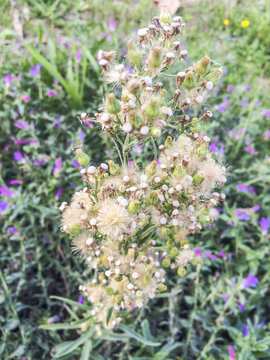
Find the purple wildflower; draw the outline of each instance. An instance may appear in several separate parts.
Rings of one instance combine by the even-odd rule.
[[[56,158],[53,170],[54,175],[57,176],[61,173],[62,164],[62,160],[61,157],[57,157],[59,158]]]
[[[3,201],[0,201],[0,213],[4,211],[5,211],[6,207],[7,208],[9,204]]]
[[[81,167],[77,160],[73,160],[72,165],[80,169]]]
[[[244,337],[248,337],[249,335],[249,330],[247,324],[243,324],[243,331]]]
[[[30,75],[31,75],[35,77],[40,78],[40,73],[42,69],[42,65],[38,63],[38,64],[35,65],[37,66],[32,66],[30,69]]]
[[[270,109],[268,110],[262,110],[261,113],[263,116],[270,116]]]
[[[222,249],[219,253],[220,257],[221,256],[225,261],[227,257],[224,251]]]
[[[47,320],[47,324],[49,324],[54,323],[59,321],[59,317],[60,316],[56,315],[52,317]]]
[[[194,252],[198,258],[201,258],[201,250],[198,246],[197,248],[194,248]]]
[[[245,98],[243,101],[242,99],[241,106],[246,106],[248,102],[247,98],[246,100]]]
[[[15,151],[13,154],[14,159],[21,163],[24,163],[25,161],[25,160],[21,152],[19,151]]]
[[[266,133],[265,131],[264,136],[265,140],[268,140],[270,136],[270,130],[266,130]]]
[[[249,274],[249,275],[240,285],[240,289],[243,289],[247,287],[256,287],[256,285],[258,282],[258,278],[253,275],[254,274]]]
[[[58,200],[60,197],[63,191],[62,187],[59,187],[57,190],[56,194],[55,195],[55,200]]]
[[[243,87],[242,90],[243,91],[248,91],[250,88],[251,87],[247,85]]]
[[[265,235],[269,232],[268,231],[270,220],[269,218],[263,217],[262,219],[261,217],[260,224],[261,230],[263,235]]]
[[[14,193],[7,188],[8,187],[2,186],[0,188],[0,196],[2,196],[13,197],[14,195]]]
[[[30,98],[30,95],[24,95],[20,97],[22,98],[21,99],[25,102],[29,102]]]
[[[133,160],[129,160],[128,163],[129,163],[129,167],[132,171],[133,170],[135,169]]]
[[[61,117],[60,116],[56,116],[55,119],[55,126],[56,128],[60,128],[61,126],[60,121],[61,123]]]
[[[218,154],[218,150],[215,144],[214,145],[213,143],[209,145],[209,149],[217,155]]]
[[[229,346],[228,349],[229,356],[230,360],[235,360],[236,359],[235,355],[235,351],[233,347],[231,346]]]
[[[238,302],[239,306],[239,310],[242,312],[246,310],[245,306],[244,306],[240,300]]]
[[[93,126],[92,122],[88,121],[84,122],[84,124],[91,128],[93,127]]]
[[[238,191],[243,192],[247,192],[248,191],[248,187],[246,185],[242,184],[237,184],[236,187]]]
[[[51,239],[44,237],[43,236],[43,241],[50,244],[53,242]]]
[[[116,28],[116,24],[115,19],[111,18],[110,17],[108,24],[111,31],[114,31]]]
[[[255,154],[255,152],[253,148],[249,145],[250,146],[247,146],[245,150],[251,154],[251,155]]]
[[[214,261],[218,260],[217,259],[217,256],[211,253],[206,253],[206,257]]]
[[[251,206],[250,211],[256,212],[259,211],[261,207],[259,206],[261,205],[256,205],[252,207]]]
[[[13,77],[12,75],[7,74],[5,77],[5,82],[6,86],[9,86],[11,84]]]
[[[22,184],[22,181],[21,180],[13,179],[15,180],[11,180],[10,179],[9,184],[13,186],[20,185]]]
[[[19,235],[19,231],[13,227],[8,227],[7,230],[9,232],[16,235]]]
[[[227,88],[227,92],[234,92],[235,90],[235,89],[232,85],[228,85]]]
[[[84,304],[84,300],[82,296],[80,295],[78,299],[78,303],[80,304]]]
[[[47,92],[47,96],[50,97],[57,96],[57,92],[56,92],[52,90],[48,90]]]
[[[14,122],[14,124],[15,126],[24,130],[28,130],[28,125],[21,122],[17,120]]]
[[[78,134],[79,140],[83,143],[85,135],[83,131],[80,129],[79,128]]]
[[[83,54],[82,51],[78,50],[77,49],[76,58],[76,62],[79,63],[81,59]]]

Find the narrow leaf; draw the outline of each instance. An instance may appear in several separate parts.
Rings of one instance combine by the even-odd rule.
[[[158,346],[162,344],[148,340],[133,330],[127,326],[123,324],[120,324],[119,327],[119,329],[123,330],[126,333],[131,337],[144,344],[150,346]]]

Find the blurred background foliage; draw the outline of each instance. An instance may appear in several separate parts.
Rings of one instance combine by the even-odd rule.
[[[53,299],[49,295],[58,295],[78,301],[78,287],[89,275],[82,264],[71,255],[69,239],[60,233],[58,207],[62,201],[69,201],[74,189],[82,187],[73,149],[83,143],[94,164],[116,157],[102,133],[90,123],[82,126],[76,117],[83,111],[93,115],[100,105],[104,91],[96,56],[98,49],[114,49],[124,58],[126,50],[126,38],[135,35],[134,30],[145,25],[157,11],[151,0],[94,1],[24,0],[18,1],[2,0],[0,16],[0,118],[1,124],[0,147],[0,204],[1,238],[0,247],[1,277],[0,300],[1,306],[0,319],[2,335],[0,359],[44,359],[55,358],[55,346],[64,341],[78,339],[76,331],[47,332],[38,328],[39,324],[45,324],[69,321],[78,310]],[[231,175],[224,190],[228,198],[220,212],[219,220],[207,230],[190,239],[203,263],[190,268],[186,277],[181,279],[172,273],[169,280],[171,293],[154,301],[145,309],[134,329],[145,339],[162,342],[161,348],[152,347],[131,337],[121,341],[97,341],[93,343],[90,357],[83,357],[82,349],[78,346],[62,359],[183,359],[269,359],[270,332],[269,319],[269,265],[270,171],[270,103],[269,99],[270,81],[270,3],[266,0],[213,0],[199,1],[181,1],[177,14],[182,15],[187,24],[182,43],[188,50],[190,64],[206,54],[224,66],[225,74],[209,104],[215,116],[203,129],[212,140],[211,149],[219,160],[228,166]],[[136,150],[133,156],[146,158]],[[135,315],[130,313],[131,326]]]

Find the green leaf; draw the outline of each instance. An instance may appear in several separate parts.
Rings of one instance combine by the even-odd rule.
[[[16,319],[10,319],[10,321],[9,319],[3,327],[4,328],[10,331],[11,331],[18,327],[19,323],[20,322]]]
[[[119,327],[119,329],[123,331],[129,335],[131,337],[144,344],[148,346],[159,346],[162,344],[160,343],[154,342],[147,339],[142,336],[127,326],[123,324],[120,324]]]
[[[40,325],[39,327],[40,329],[54,331],[59,330],[63,330],[76,329],[80,327],[80,324],[75,324],[59,323],[55,323],[57,324]]]
[[[156,295],[156,298],[160,298],[173,297],[182,291],[182,289],[180,288],[176,290],[171,292],[167,292],[161,293]]]
[[[93,332],[93,330],[91,330],[77,339],[73,341],[67,341],[60,344],[55,347],[56,351],[55,357],[58,358],[69,354],[75,350],[81,345],[87,341]]]
[[[13,353],[9,355],[9,358],[14,359],[16,357],[20,356],[24,354],[24,347],[23,345],[19,345],[19,346]]]
[[[83,348],[82,353],[80,359],[81,360],[89,360],[90,353],[92,349],[92,344],[91,340],[87,340],[84,345]]]
[[[106,321],[107,326],[109,322],[114,309],[112,306],[108,311],[107,314]]]
[[[75,301],[61,297],[57,296],[52,296],[49,298],[59,300],[63,302],[72,306],[75,306],[79,308],[84,310],[88,310],[90,309],[89,306],[85,305],[86,304],[81,304]]]

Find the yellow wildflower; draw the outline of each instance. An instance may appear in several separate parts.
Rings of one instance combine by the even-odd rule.
[[[244,28],[249,26],[250,24],[251,23],[247,20],[243,20],[241,23],[241,26],[244,27]]]
[[[223,23],[224,23],[225,26],[228,26],[230,24],[230,20],[228,19],[224,19]]]

